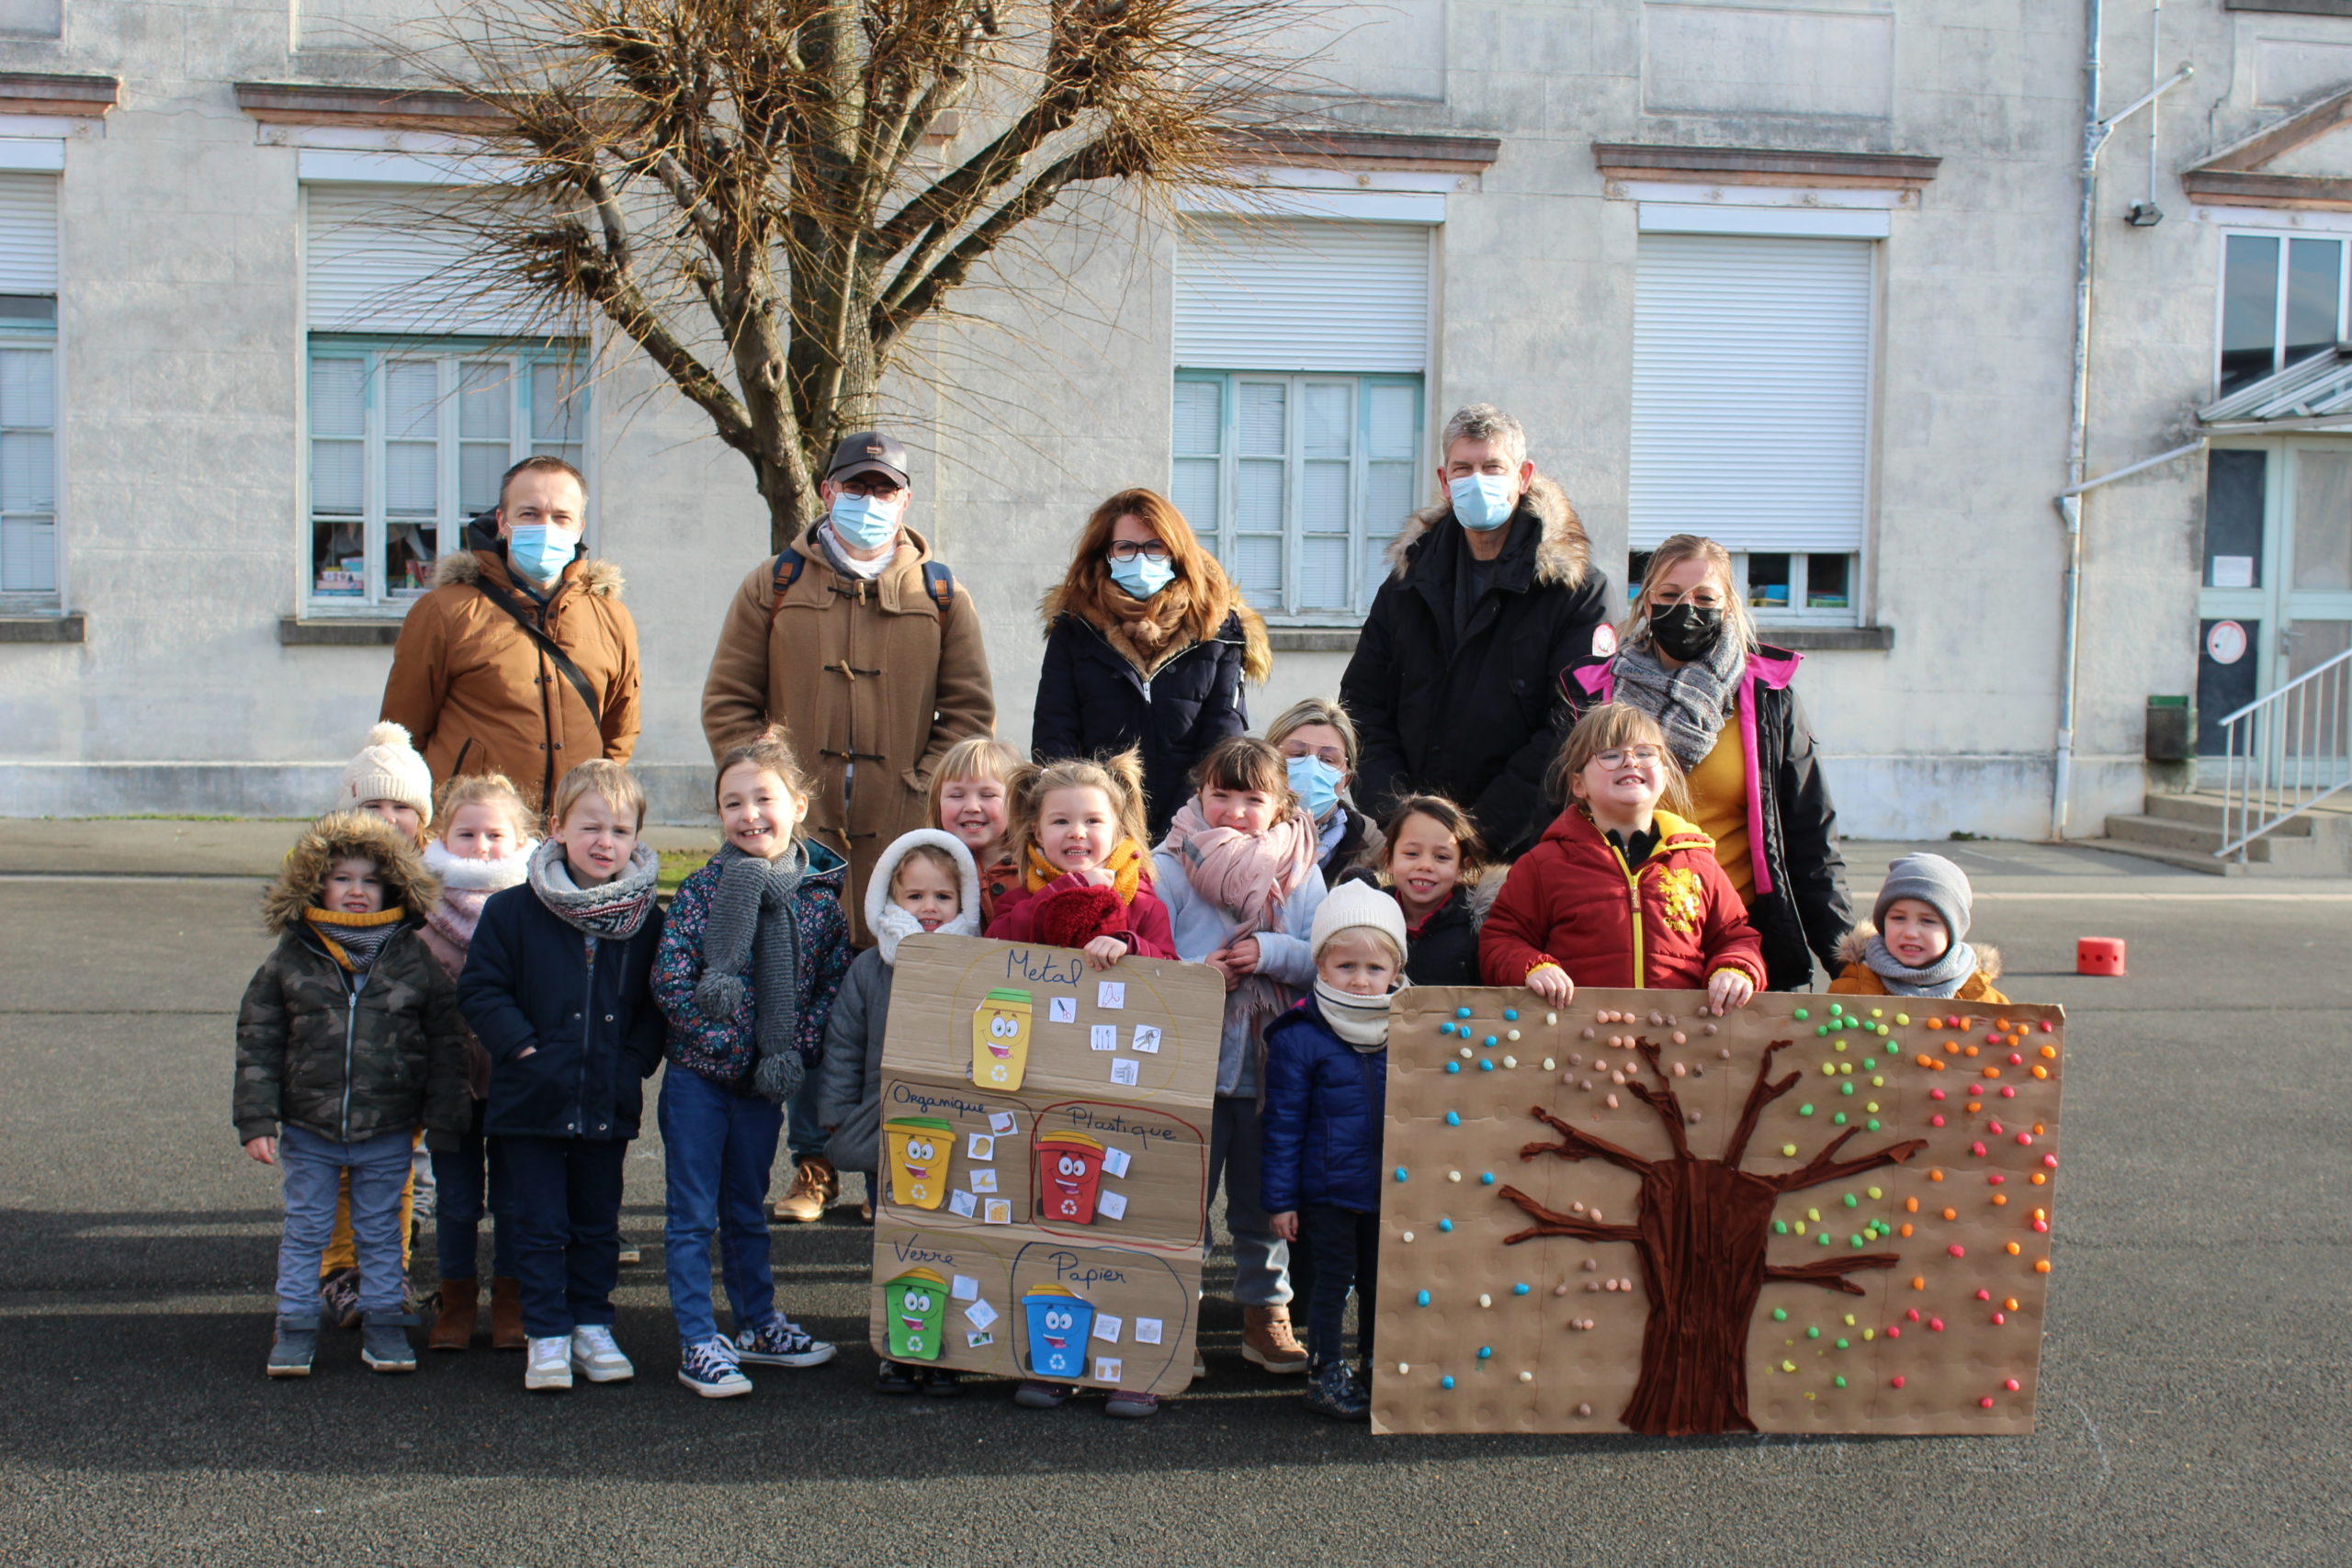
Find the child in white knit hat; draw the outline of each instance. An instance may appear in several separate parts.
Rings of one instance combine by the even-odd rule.
[[[1337,1419],[1365,1420],[1369,1412],[1391,989],[1403,978],[1408,940],[1402,913],[1394,897],[1362,883],[1347,882],[1333,890],[1315,912],[1310,939],[1317,976],[1312,993],[1267,1030],[1262,1200],[1278,1235],[1306,1247],[1314,1266],[1308,1341],[1313,1364],[1305,1403],[1311,1412]],[[1357,1295],[1359,1366],[1351,1370],[1342,1354],[1344,1310],[1351,1288]]]
[[[413,746],[408,729],[397,723],[382,720],[369,728],[363,748],[344,768],[334,808],[368,810],[395,824],[421,852],[429,841],[428,829],[434,810],[431,770]]]

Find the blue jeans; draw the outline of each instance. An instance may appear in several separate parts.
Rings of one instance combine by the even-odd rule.
[[[1317,1365],[1343,1359],[1343,1322],[1347,1298],[1351,1286],[1358,1301],[1358,1359],[1369,1367],[1373,1352],[1380,1231],[1378,1211],[1364,1213],[1322,1205],[1306,1205],[1299,1215],[1301,1241],[1314,1260],[1314,1280],[1308,1311],[1311,1343]]]
[[[822,1061],[808,1063],[802,1085],[786,1102],[786,1145],[795,1164],[825,1156],[830,1138],[818,1118]]]
[[[696,1346],[717,1335],[709,1262],[713,1232],[720,1235],[722,1276],[737,1326],[763,1325],[775,1312],[765,1197],[785,1118],[783,1108],[757,1097],[740,1095],[673,1063],[663,1073],[657,1113],[665,1148],[666,1213],[664,1234],[665,1261],[672,1308],[683,1346]]]
[[[513,1231],[511,1252],[525,1330],[534,1339],[567,1336],[580,1325],[610,1325],[616,1319],[611,1299],[618,1276],[618,1221],[628,1145],[625,1141],[513,1136],[501,1138],[506,1207],[498,1228]]]
[[[356,1143],[339,1143],[300,1127],[288,1125],[280,1133],[279,1148],[285,1213],[278,1258],[278,1311],[282,1315],[315,1317],[320,1311],[319,1284],[321,1263],[334,1224],[342,1172],[349,1171],[349,1208],[360,1279],[358,1303],[363,1312],[400,1314],[403,1305],[401,1200],[410,1174],[413,1137],[408,1130],[390,1132]]]
[[[1235,1252],[1237,1303],[1246,1307],[1286,1304],[1292,1298],[1289,1247],[1274,1235],[1261,1202],[1262,1131],[1259,1100],[1249,1096],[1219,1096],[1215,1100],[1207,1189],[1212,1200],[1222,1184],[1226,1199],[1227,1220]]]
[[[445,1280],[460,1280],[477,1278],[479,1230],[485,1214],[499,1218],[493,1232],[492,1274],[503,1278],[515,1278],[510,1222],[502,1217],[507,1202],[503,1140],[487,1139],[481,1134],[481,1106],[477,1103],[473,1129],[460,1138],[458,1150],[431,1154],[431,1169],[436,1195],[435,1210],[439,1274]]]

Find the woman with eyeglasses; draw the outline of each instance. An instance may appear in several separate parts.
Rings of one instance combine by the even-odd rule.
[[[1654,549],[1612,659],[1569,671],[1561,684],[1574,712],[1615,701],[1656,717],[1686,781],[1692,821],[1713,840],[1714,854],[1762,940],[1770,989],[1811,990],[1815,954],[1831,976],[1838,973],[1838,948],[1853,924],[1832,803],[1812,731],[1792,684],[1802,655],[1760,643],[1736,586],[1730,554],[1712,538],[1679,534]]]
[[[1272,660],[1264,627],[1170,501],[1149,490],[1133,489],[1113,495],[1095,510],[1081,532],[1069,570],[1041,605],[1049,630],[1033,718],[1032,750],[1039,761],[1140,749],[1150,838],[1156,843],[1191,792],[1190,772],[1217,742],[1248,728],[1242,684],[1265,681]]]

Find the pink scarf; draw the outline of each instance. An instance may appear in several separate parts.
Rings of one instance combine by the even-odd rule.
[[[1286,900],[1308,876],[1318,876],[1318,836],[1311,817],[1297,807],[1257,836],[1208,825],[1195,796],[1180,809],[1159,848],[1174,856],[1184,868],[1190,885],[1199,896],[1237,920],[1227,942],[1280,927]],[[1295,999],[1290,988],[1260,973],[1244,976],[1230,997],[1227,1007],[1238,1006],[1254,1036]]]

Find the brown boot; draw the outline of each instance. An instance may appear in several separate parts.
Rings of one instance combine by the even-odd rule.
[[[528,1337],[523,1325],[518,1281],[511,1278],[492,1278],[491,1318],[491,1345],[495,1349],[522,1349],[527,1347]]]
[[[468,1349],[475,1330],[479,1308],[479,1282],[477,1279],[442,1280],[439,1286],[440,1309],[428,1333],[428,1348],[435,1350],[461,1351]]]
[[[1245,1307],[1242,1352],[1246,1359],[1277,1375],[1305,1374],[1310,1366],[1307,1353],[1294,1337],[1286,1305]]]
[[[839,1193],[839,1176],[831,1161],[823,1156],[811,1156],[799,1162],[793,1180],[785,1196],[775,1203],[773,1213],[776,1220],[806,1224],[821,1219]]]

